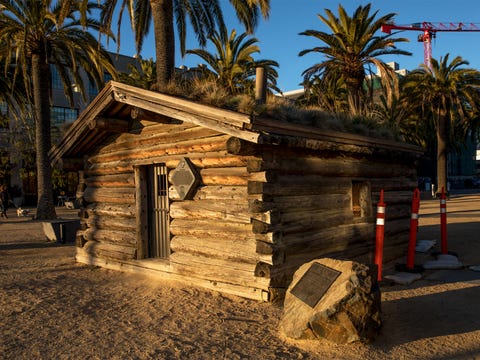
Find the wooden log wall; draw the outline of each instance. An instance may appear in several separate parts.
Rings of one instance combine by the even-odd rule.
[[[271,264],[259,264],[256,273],[271,278],[271,288],[287,287],[295,270],[302,264],[313,259],[326,256],[344,259],[351,259],[372,263],[375,238],[375,216],[380,190],[384,190],[387,207],[387,221],[385,227],[385,260],[391,260],[406,251],[409,225],[411,200],[416,183],[416,176],[413,157],[398,156],[402,160],[397,163],[388,157],[356,154],[300,151],[284,150],[280,151],[264,151],[261,159],[253,159],[247,162],[247,170],[252,174],[256,172],[267,172],[274,181],[257,182],[251,181],[248,185],[250,210],[252,211],[252,228],[257,237],[257,252],[273,253]],[[353,211],[354,183],[367,186],[368,192],[368,209],[360,216]],[[257,236],[269,235],[264,241]]]
[[[404,234],[408,232],[412,190],[416,185],[414,166],[406,161],[395,164],[388,158],[379,159],[367,154],[336,153],[294,149],[270,145],[256,145],[187,123],[178,124],[139,122],[133,127],[133,131],[113,138],[88,159],[89,166],[85,171],[85,189],[82,196],[87,205],[83,212],[81,240],[77,242],[84,252],[93,257],[133,263],[143,258],[144,244],[138,244],[137,191],[134,167],[156,163],[166,163],[170,178],[179,161],[185,156],[193,163],[201,177],[201,182],[192,199],[180,201],[172,185],[169,190],[170,212],[171,254],[168,261],[168,271],[203,283],[220,284],[223,290],[238,294],[242,288],[246,297],[265,299],[265,293],[270,293],[270,299],[288,285],[295,270],[306,261],[324,256],[371,261],[375,234],[374,217],[380,190],[384,190],[387,204],[386,243],[386,260],[406,244]],[[368,185],[368,209],[362,208],[362,216],[355,215],[352,206],[353,197],[352,182]]]
[[[180,201],[173,185],[169,188],[170,204],[170,214],[171,253],[168,260],[168,271],[188,278],[219,285],[224,290],[229,288],[237,294],[244,287],[244,296],[264,299],[270,284],[270,278],[254,275],[259,263],[273,265],[274,254],[257,253],[257,238],[252,229],[247,189],[250,181],[268,181],[268,174],[264,171],[248,173],[247,162],[258,158],[251,154],[245,155],[231,154],[226,150],[229,137],[207,129],[187,124],[156,124],[143,122],[147,125],[135,124],[133,133],[127,133],[114,138],[88,159],[89,165],[85,172],[86,187],[83,196],[87,205],[83,213],[82,252],[97,258],[126,262],[138,262],[143,255],[143,245],[137,243],[138,234],[136,201],[135,166],[163,163],[167,166],[170,179],[180,160],[185,156],[192,162],[202,180],[192,199]]]

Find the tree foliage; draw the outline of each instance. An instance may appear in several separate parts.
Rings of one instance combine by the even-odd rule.
[[[388,85],[383,87],[388,91],[387,96],[391,96],[391,90],[396,88],[397,78],[392,68],[378,58],[384,55],[410,55],[410,53],[396,48],[396,43],[409,41],[405,38],[395,38],[392,34],[376,35],[382,24],[391,22],[396,14],[392,13],[383,16],[377,17],[378,11],[371,13],[371,4],[357,7],[351,17],[341,5],[338,6],[338,17],[330,9],[325,9],[325,16],[319,14],[319,18],[331,31],[327,32],[315,30],[307,30],[299,34],[314,37],[324,45],[301,51],[298,56],[303,56],[311,53],[323,55],[326,59],[317,63],[306,69],[303,73],[307,90],[310,83],[326,86],[339,81],[343,82],[346,90],[344,94],[347,100],[349,112],[353,115],[363,114],[367,111],[366,104],[372,102],[372,98],[368,99],[365,89],[367,75],[372,75],[373,66],[380,74],[380,80]]]
[[[120,3],[116,0],[105,0],[101,16],[102,22],[108,30],[111,26],[115,10],[119,7],[118,35],[120,35],[120,25],[123,12],[127,9],[132,29],[135,35],[135,42],[137,54],[141,53],[144,38],[148,35],[152,21],[154,26],[155,42],[157,82],[160,87],[167,85],[174,77],[175,42],[174,27],[175,22],[181,52],[184,56],[186,49],[187,23],[191,26],[201,47],[205,46],[208,38],[217,29],[224,29],[225,25],[220,0],[124,0]],[[229,0],[234,8],[238,18],[245,28],[251,34],[257,25],[259,16],[268,17],[270,6],[270,0]]]
[[[232,95],[244,93],[254,94],[255,72],[257,67],[264,67],[267,80],[267,87],[278,91],[276,85],[276,81],[278,74],[274,67],[278,67],[278,63],[272,60],[255,60],[252,55],[260,52],[257,39],[253,37],[249,37],[247,33],[243,33],[237,36],[235,29],[228,36],[226,28],[219,32],[215,31],[209,38],[216,51],[215,53],[202,49],[197,49],[187,50],[186,53],[198,56],[211,67],[203,70],[203,75],[215,80],[221,86],[226,89],[228,93]]]
[[[480,98],[480,71],[465,67],[469,63],[457,55],[450,63],[448,54],[439,60],[431,59],[431,67],[424,66],[411,72],[406,78],[402,88],[406,101],[411,104],[415,104],[415,109],[408,120],[417,122],[417,129],[423,129],[419,136],[424,142],[429,139],[428,131],[434,130],[437,152],[437,171],[438,189],[447,189],[447,154],[455,145],[464,142],[469,133],[478,125]]]
[[[64,87],[64,93],[73,105],[73,82],[86,99],[85,85],[81,74],[83,70],[91,81],[100,88],[103,83],[104,70],[115,76],[115,69],[108,54],[89,31],[99,31],[103,28],[98,21],[90,17],[90,13],[98,9],[98,5],[81,0],[66,0],[55,2],[48,0],[0,0],[0,46],[6,68],[13,67],[16,74],[21,73],[26,93],[25,102],[32,105],[32,111],[35,122],[35,140],[38,199],[36,216],[40,219],[51,219],[56,217],[52,189],[52,174],[48,153],[51,147],[50,120],[51,66],[58,72]]]

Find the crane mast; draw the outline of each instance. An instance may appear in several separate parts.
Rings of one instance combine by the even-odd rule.
[[[407,25],[398,25],[391,23],[383,24],[381,28],[382,32],[389,34],[391,34],[392,30],[407,31],[420,31],[421,33],[418,37],[418,41],[424,43],[424,64],[430,68],[432,55],[432,41],[436,36],[436,32],[480,32],[480,23],[447,22],[424,22],[420,23],[415,23]]]

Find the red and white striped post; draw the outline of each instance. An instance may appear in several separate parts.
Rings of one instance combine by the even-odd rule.
[[[440,200],[440,207],[441,229],[441,253],[444,254],[448,254],[447,237],[447,216],[446,201],[446,197],[444,189],[444,187],[442,187],[441,195]]]
[[[384,236],[385,212],[386,205],[384,202],[384,191],[383,188],[380,192],[380,199],[377,205],[376,231],[376,238],[375,259],[375,263],[377,266],[378,271],[377,274],[377,280],[380,281],[382,280],[382,270],[383,258]]]
[[[414,191],[412,202],[412,206],[410,224],[409,242],[408,247],[407,257],[406,268],[412,270],[414,269],[414,262],[416,243],[416,239],[418,227],[418,220],[419,216],[418,216],[420,205],[420,192],[417,187]]]

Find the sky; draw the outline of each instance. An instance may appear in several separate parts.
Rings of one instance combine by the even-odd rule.
[[[318,14],[325,15],[325,9],[330,9],[336,15],[339,3],[351,14],[359,6],[371,3],[373,12],[377,10],[379,16],[396,13],[395,24],[402,25],[423,22],[476,23],[480,26],[480,0],[378,0],[366,1],[344,0],[340,2],[332,0],[270,0],[271,10],[269,18],[261,21],[253,36],[259,40],[260,53],[254,55],[256,60],[263,59],[276,60],[279,64],[277,85],[283,92],[301,88],[302,72],[309,67],[323,60],[320,54],[312,53],[299,57],[298,52],[324,44],[315,38],[298,34],[306,30],[328,31],[328,29],[318,17]],[[458,55],[470,63],[470,67],[480,69],[480,32],[438,32],[436,38],[432,42],[432,56],[437,59],[449,53],[451,59]],[[402,69],[416,69],[424,60],[423,43],[417,41],[417,36],[421,33],[416,31],[404,31],[395,36],[409,38],[409,43],[399,43],[398,47],[414,54],[410,56],[394,56],[381,58],[386,62],[396,61]],[[131,56],[136,54],[129,26],[122,28],[120,54]],[[234,28],[240,33],[244,31],[237,21],[228,0],[220,0],[229,31]],[[176,67],[183,65],[189,67],[197,66],[203,60],[193,55],[188,55],[182,59],[177,45],[176,58]],[[141,56],[145,59],[154,58],[154,48],[153,33],[145,40]],[[193,32],[189,30],[187,41],[187,49],[198,48]],[[113,45],[111,51],[117,51]]]

